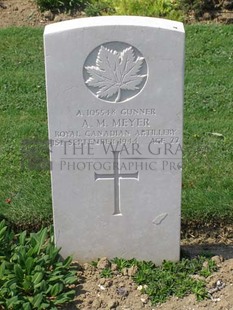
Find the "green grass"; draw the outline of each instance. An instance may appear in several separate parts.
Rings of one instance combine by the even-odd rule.
[[[0,135],[0,214],[14,224],[21,226],[35,226],[51,222],[52,214],[51,208],[50,179],[49,171],[35,171],[27,169],[22,169],[22,149],[24,140],[32,139],[47,140],[47,123],[44,74],[42,31],[41,29],[20,28],[2,29],[0,33],[1,40],[0,51],[1,58],[0,65]],[[6,199],[11,199],[11,203],[5,203]],[[43,156],[48,157],[47,150]]]
[[[137,266],[137,271],[133,277],[134,280],[137,284],[142,286],[142,293],[146,293],[150,298],[152,304],[162,303],[166,301],[169,297],[174,296],[181,298],[191,293],[195,294],[198,300],[208,297],[205,280],[204,279],[211,275],[211,274],[218,269],[213,261],[204,257],[198,257],[191,260],[182,258],[180,262],[174,263],[175,262],[164,261],[160,267],[151,262],[138,261],[134,259],[130,260],[127,260],[116,258],[111,261],[117,265],[119,272],[124,268],[128,268],[132,266]],[[203,281],[200,277],[197,281],[192,275],[198,275],[203,277]],[[203,264],[205,261],[205,267]]]
[[[184,138],[184,163],[183,186],[183,218],[186,220],[208,221],[210,220],[214,222],[223,220],[233,223],[233,170],[232,166],[233,156],[233,128],[232,124],[233,116],[233,76],[232,72],[233,58],[232,42],[233,38],[233,26],[207,25],[196,25],[187,27],[185,91]],[[219,133],[221,136],[212,133]]]
[[[232,72],[233,56],[232,44],[233,38],[233,25],[192,25],[186,27],[186,59],[184,125],[184,162],[182,212],[183,221],[195,220],[201,223],[208,221],[216,222],[223,221],[233,223],[233,171],[232,167],[233,155],[233,128],[232,124],[233,114],[233,76]],[[49,223],[52,218],[50,180],[49,170],[36,170],[22,169],[22,141],[26,139],[47,140],[47,121],[45,92],[42,29],[20,28],[0,29],[0,161],[0,214],[14,224],[20,226],[38,226]],[[48,153],[44,147],[41,154],[48,160]],[[6,203],[6,199],[11,199],[10,203]],[[212,133],[219,133],[221,136]]]

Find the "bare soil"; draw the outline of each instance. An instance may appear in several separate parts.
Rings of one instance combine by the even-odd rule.
[[[216,261],[218,261],[219,271],[207,278],[206,281],[208,289],[212,290],[213,288],[217,291],[210,295],[210,299],[204,301],[198,302],[193,295],[180,299],[174,297],[165,303],[157,306],[152,306],[146,295],[142,294],[140,290],[132,280],[133,271],[126,270],[124,275],[117,270],[113,265],[111,266],[114,276],[108,279],[100,278],[101,268],[95,268],[89,264],[82,265],[78,274],[80,281],[76,288],[77,292],[75,302],[64,309],[65,310],[83,309],[84,310],[106,309],[125,310],[157,309],[166,310],[195,310],[203,309],[226,310],[233,310],[233,229],[232,225],[222,225],[215,227],[209,227],[199,228],[197,225],[189,228],[184,226],[182,229],[182,251],[191,257],[195,257],[199,254],[204,254],[209,253],[217,255]],[[26,26],[43,27],[47,24],[60,21],[84,16],[84,13],[78,13],[72,16],[65,14],[55,15],[49,11],[41,13],[36,5],[34,0],[0,0],[0,28],[15,26]],[[224,284],[219,286],[216,283]]]
[[[110,265],[114,275],[112,278],[101,278],[101,266],[105,265],[100,263],[100,267],[94,267],[90,264],[83,264],[78,274],[80,281],[76,289],[77,294],[74,302],[68,306],[63,308],[63,310],[73,310],[77,309],[84,310],[97,310],[104,309],[127,310],[139,310],[143,309],[154,310],[158,309],[165,310],[196,310],[203,309],[226,310],[233,310],[233,258],[224,261],[222,256],[213,257],[219,268],[218,272],[214,273],[206,279],[206,283],[210,298],[199,302],[193,294],[181,299],[173,297],[165,303],[153,306],[147,296],[141,292],[142,287],[135,284],[132,278],[135,271],[133,268],[123,270],[123,274],[119,272],[114,264]],[[106,258],[102,258],[100,261],[106,262]],[[233,257],[233,246],[231,252],[231,257]]]
[[[85,15],[84,13],[78,12],[72,16],[67,14],[62,14],[56,15],[49,11],[41,13],[38,8],[34,0],[0,0],[0,28],[8,27],[13,26],[26,26],[43,27],[48,24],[53,22],[57,22],[70,19],[76,18]]]
[[[42,27],[50,23],[62,21],[85,16],[85,12],[78,12],[73,14],[72,16],[68,14],[53,14],[52,12],[48,11],[41,13],[38,8],[34,0],[0,0],[0,28],[12,26],[31,26]],[[205,12],[198,22],[205,23],[224,23],[226,24],[233,23],[233,11],[225,8],[230,4],[232,8],[232,0],[222,0],[223,6],[223,10],[210,13]],[[196,22],[192,12],[187,18],[187,23],[192,23]]]

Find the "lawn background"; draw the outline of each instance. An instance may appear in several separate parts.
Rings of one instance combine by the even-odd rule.
[[[203,224],[214,222],[233,223],[233,96],[233,25],[187,25],[186,30],[186,58],[185,83],[184,128],[183,179],[182,204],[182,222],[190,222],[194,221]],[[47,128],[43,44],[43,30],[35,28],[7,28],[0,30],[0,176],[0,218],[5,218],[11,223],[19,228],[25,228],[34,229],[52,222],[52,211],[50,179],[49,168],[40,170],[36,163],[37,157],[35,150],[35,170],[29,169],[27,164],[24,144],[26,140],[39,141],[33,147],[39,149],[48,164]]]

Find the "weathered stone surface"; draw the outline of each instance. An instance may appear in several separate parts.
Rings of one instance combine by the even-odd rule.
[[[179,260],[181,181],[182,134],[184,55],[184,29],[182,23],[154,18],[110,16],[112,17],[84,18],[50,25],[45,28],[45,43],[46,77],[49,121],[49,136],[51,143],[53,202],[56,242],[63,256],[71,254],[80,261],[92,261],[104,256],[110,258],[121,257],[130,259],[134,257],[140,260],[152,260],[156,263],[160,263],[164,260]]]

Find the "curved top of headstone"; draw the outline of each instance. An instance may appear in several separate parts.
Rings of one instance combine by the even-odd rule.
[[[177,31],[180,32],[184,32],[184,28],[183,23],[175,21],[165,19],[149,17],[133,16],[102,16],[100,17],[94,17],[80,18],[72,20],[65,21],[52,24],[46,26],[44,34],[49,34],[66,31],[79,28],[91,27],[106,26],[139,26],[159,28],[167,30]]]

